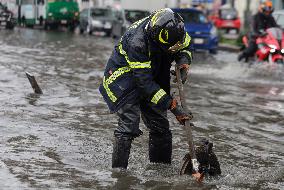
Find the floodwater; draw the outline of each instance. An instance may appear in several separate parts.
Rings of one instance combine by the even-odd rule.
[[[192,66],[190,78],[185,87],[188,105],[194,115],[193,121],[197,127],[193,130],[195,141],[205,137],[214,143],[214,149],[221,163],[222,175],[216,178],[206,178],[203,184],[198,184],[189,176],[179,176],[178,173],[182,159],[187,151],[186,137],[183,129],[175,120],[171,113],[169,113],[170,122],[173,133],[173,163],[170,165],[149,164],[147,150],[148,131],[142,123],[141,130],[145,133],[133,142],[128,171],[111,170],[111,159],[113,132],[117,124],[116,116],[108,114],[108,110],[98,91],[98,86],[101,81],[105,63],[112,50],[114,42],[110,38],[55,32],[48,32],[17,28],[13,31],[0,30],[0,178],[0,189],[10,190],[21,189],[177,189],[222,189],[226,190],[243,189],[263,190],[270,189],[284,189],[284,73],[282,67],[252,65],[236,63],[236,54],[221,52],[215,56],[195,54],[195,61]],[[35,95],[24,73],[28,72],[34,75],[43,91],[43,95]]]

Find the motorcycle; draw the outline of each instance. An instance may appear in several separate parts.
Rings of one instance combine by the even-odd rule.
[[[281,28],[274,27],[272,28],[268,28],[267,30],[257,37],[256,42],[257,46],[257,50],[255,54],[256,58],[257,58],[257,62],[266,62],[271,63],[282,64],[284,63],[283,59],[284,53],[284,36],[283,32]],[[249,37],[245,36],[242,39],[243,43],[247,48],[248,46],[248,38]]]

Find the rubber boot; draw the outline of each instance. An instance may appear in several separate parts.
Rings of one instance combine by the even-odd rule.
[[[171,133],[162,135],[161,134],[157,135],[149,133],[149,156],[150,162],[158,163],[171,164],[172,148],[172,137]]]
[[[127,140],[115,138],[113,146],[112,161],[112,168],[122,168],[127,169],[129,156],[131,147],[132,140]]]
[[[247,52],[249,51],[247,49],[245,50],[241,53],[239,54],[237,60],[238,58],[239,63],[240,62],[244,59],[245,62],[248,62],[250,56],[251,57],[254,53]]]
[[[247,56],[243,51],[242,53],[238,55],[238,60],[239,62],[243,60],[241,59],[243,59],[247,60]]]

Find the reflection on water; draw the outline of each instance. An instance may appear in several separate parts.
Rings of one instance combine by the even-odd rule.
[[[14,32],[0,31],[0,90],[1,94],[0,101],[0,167],[0,186],[7,189],[135,189],[284,189],[284,144],[283,119],[284,113],[283,72],[270,73],[236,62],[236,55],[222,52],[214,57],[195,54],[196,60],[192,67],[189,83],[185,87],[188,104],[194,115],[194,135],[196,140],[206,137],[214,143],[215,151],[220,161],[223,173],[219,178],[207,178],[203,184],[198,184],[189,176],[178,176],[181,160],[187,151],[186,136],[182,128],[169,113],[171,128],[173,132],[173,162],[172,166],[150,164],[148,160],[148,130],[141,124],[144,135],[136,139],[133,143],[128,171],[111,170],[111,158],[113,129],[117,126],[116,115],[108,115],[108,110],[97,89],[101,79],[105,63],[112,50],[114,42],[108,38],[67,33],[48,32],[17,28]],[[35,95],[24,73],[29,72],[35,76],[44,93],[40,95]]]

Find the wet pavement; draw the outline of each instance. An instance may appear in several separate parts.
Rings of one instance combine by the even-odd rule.
[[[194,115],[194,136],[196,140],[206,137],[213,141],[223,174],[217,178],[207,178],[203,184],[198,184],[189,176],[178,176],[181,161],[187,150],[186,137],[182,128],[169,112],[171,128],[173,132],[173,165],[149,164],[147,150],[148,131],[142,123],[141,130],[145,133],[133,142],[128,171],[122,172],[111,169],[111,159],[113,131],[117,124],[116,116],[108,114],[108,110],[98,91],[106,61],[111,52],[114,43],[111,39],[103,37],[74,34],[66,32],[49,32],[17,28],[13,31],[0,30],[0,169],[0,189],[10,190],[19,189],[163,189],[264,189],[284,189],[284,73],[283,67],[252,65],[236,62],[236,53],[222,52],[214,56],[196,53],[194,63],[191,68],[191,76],[185,87],[188,104]],[[43,91],[43,95],[34,94],[24,72],[34,73]]]

